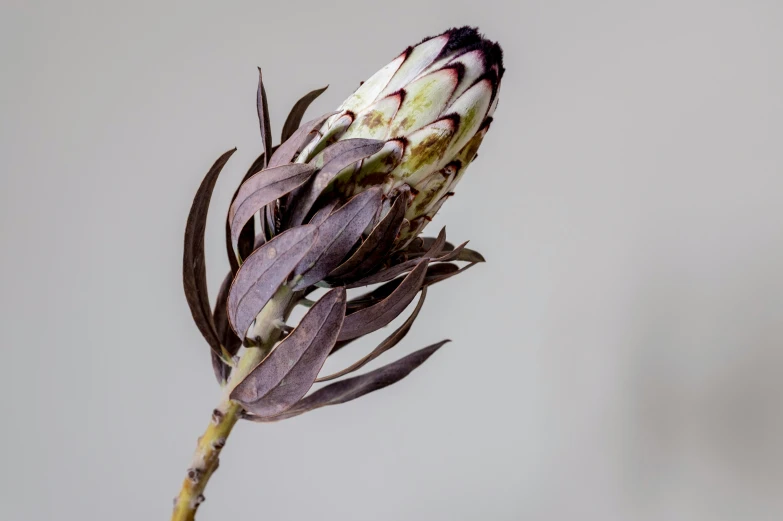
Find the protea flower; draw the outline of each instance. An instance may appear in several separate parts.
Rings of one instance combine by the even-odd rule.
[[[498,91],[503,73],[502,52],[498,44],[483,39],[475,29],[464,26],[424,40],[414,47],[410,47],[361,85],[326,122],[299,156],[296,162],[319,161],[318,153],[333,142],[354,139],[372,139],[384,142],[381,150],[341,172],[335,181],[335,188],[345,195],[355,195],[371,186],[381,186],[386,195],[402,187],[410,187],[411,199],[405,213],[406,224],[401,233],[401,240],[416,236],[450,195],[469,164],[475,157],[480,144],[491,123],[498,101]]]
[[[263,422],[283,420],[320,407],[349,401],[402,379],[446,342],[436,343],[375,371],[327,385],[305,397],[313,384],[338,378],[356,370],[395,346],[406,335],[423,304],[428,287],[484,260],[477,252],[447,243],[444,229],[435,239],[418,236],[449,196],[473,159],[491,123],[503,72],[501,47],[484,39],[475,29],[463,27],[426,39],[405,51],[362,84],[336,111],[299,125],[306,108],[324,89],[308,93],[294,106],[283,128],[282,144],[273,148],[264,86],[259,75],[257,105],[264,152],[253,164],[233,197],[225,227],[230,267],[213,310],[207,296],[203,237],[209,201],[218,176],[233,150],[220,157],[202,182],[191,209],[185,233],[184,288],[195,321],[211,348],[214,371],[225,392],[199,445],[175,504],[174,520],[193,519],[207,480],[217,466],[218,455],[235,422],[241,418]],[[318,378],[326,358],[348,343],[390,324],[421,293],[413,313],[377,347],[346,369]],[[295,328],[285,323],[296,305],[311,307]],[[347,289],[382,284],[349,300]],[[317,302],[310,298],[319,287],[329,289]],[[243,344],[246,348],[240,358],[236,356]]]

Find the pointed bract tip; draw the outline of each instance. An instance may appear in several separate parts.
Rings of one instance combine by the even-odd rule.
[[[493,117],[490,116],[485,118],[480,127],[478,132],[484,131],[484,130],[488,129],[493,121]]]

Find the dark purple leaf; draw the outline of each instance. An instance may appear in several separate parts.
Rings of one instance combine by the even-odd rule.
[[[452,263],[440,263],[429,266],[424,282],[425,286],[432,284],[442,279],[443,275],[452,275],[459,271],[459,266]]]
[[[472,263],[486,262],[485,257],[477,251],[466,248],[464,248],[458,256],[452,259],[458,261],[464,261]]]
[[[421,237],[422,241],[421,244],[422,250],[426,252],[428,250],[440,239],[440,234],[437,238],[431,237]],[[441,249],[441,251],[450,251],[454,249],[454,245],[450,242],[446,242]]]
[[[459,253],[466,243],[462,244],[458,248],[439,257],[435,256],[439,253],[445,242],[445,235],[444,233],[443,240],[435,243],[421,256],[408,260],[399,263],[390,267],[367,276],[353,283],[346,284],[345,287],[349,289],[390,281],[400,275],[408,272],[413,269],[424,259],[428,259],[432,262],[442,262],[452,260]]]
[[[292,162],[297,153],[312,139],[311,134],[317,129],[330,117],[337,112],[332,112],[309,121],[299,127],[290,138],[280,145],[270,159],[268,166],[270,168]]]
[[[324,377],[318,378],[315,382],[323,382],[333,380],[355,371],[359,369],[382,354],[394,347],[405,337],[410,330],[424,303],[427,291],[426,286],[421,289],[421,295],[417,304],[414,310],[404,323],[388,336],[372,351],[367,355],[354,363],[350,366],[340,371]]]
[[[353,278],[357,278],[379,265],[389,254],[396,238],[406,210],[406,196],[398,196],[395,200],[386,216],[378,223],[358,249],[344,262],[329,274],[329,278],[337,279],[349,276]]]
[[[254,223],[251,221],[243,230],[239,237],[237,249],[239,250],[240,258],[245,258],[252,252],[254,244],[253,238],[255,234]],[[239,267],[239,265],[231,237],[230,217],[227,213],[225,228],[225,241],[226,249],[232,273],[236,273]],[[236,198],[242,183],[263,169],[265,160],[265,155],[263,152],[253,163],[248,170],[232,196],[231,205]]]
[[[477,264],[476,262],[467,265],[455,271],[451,268],[445,269],[445,268],[440,272],[436,272],[430,275],[424,283],[429,286],[447,279],[458,274],[463,272],[468,269]],[[442,266],[454,266],[449,264],[443,264]]]
[[[436,351],[450,340],[445,340],[424,348],[404,357],[397,361],[365,374],[339,381],[323,387],[309,395],[281,414],[269,417],[262,417],[251,415],[242,416],[246,419],[259,422],[272,422],[287,419],[326,406],[344,403],[355,399],[395,383],[405,377],[422,364]]]
[[[335,200],[330,201],[317,211],[308,223],[313,225],[318,226],[324,222],[328,218],[338,205],[339,201],[335,199]]]
[[[369,292],[349,300],[347,306],[347,313],[350,314],[370,306],[389,296],[400,284],[404,279],[404,277],[399,277],[376,288]]]
[[[315,226],[305,225],[288,231],[267,242],[248,257],[239,269],[229,290],[228,307],[228,315],[231,326],[238,336],[243,338],[247,330],[257,315],[277,290],[287,279],[295,267],[307,253],[317,238],[317,230]]]
[[[245,224],[252,219],[255,214],[266,206],[304,183],[314,173],[314,168],[306,164],[288,164],[264,170],[252,176],[241,185],[229,212],[229,218],[231,225],[231,233],[232,241],[236,241]]]
[[[387,297],[400,286],[405,277],[398,277],[362,295],[350,299],[347,304],[347,314],[351,314],[375,304]],[[471,264],[461,269],[456,265],[451,263],[438,263],[436,264],[430,264],[424,279],[423,286],[429,286],[446,279],[458,273],[463,271],[474,264]]]
[[[393,320],[408,306],[422,286],[428,264],[428,259],[422,259],[414,270],[410,272],[395,290],[389,296],[377,303],[348,315],[344,323],[338,340],[346,340],[367,334],[387,325]]]
[[[410,241],[408,245],[405,249],[400,251],[400,253],[408,254],[419,253],[425,253],[430,246],[424,247],[424,238],[420,237],[416,237]],[[426,239],[434,240],[434,238],[427,237]]]
[[[204,251],[204,238],[209,204],[218,177],[223,167],[236,149],[232,149],[223,154],[212,166],[203,180],[196,193],[187,220],[184,241],[183,270],[183,284],[186,298],[196,325],[213,350],[220,354],[220,343],[212,319],[212,313],[208,295]]]
[[[389,281],[400,275],[408,272],[415,268],[425,257],[405,261],[365,277],[355,282],[344,285],[347,289],[351,289]]]
[[[312,178],[309,182],[291,195],[286,226],[292,227],[303,223],[321,194],[335,176],[345,168],[375,153],[382,148],[383,142],[375,140],[363,139],[347,139],[333,144],[324,151],[324,157],[331,158]]]
[[[237,401],[248,411],[262,417],[278,414],[295,404],[309,391],[335,342],[345,316],[346,294],[344,288],[336,288],[325,295],[307,312],[298,325],[231,393],[231,399]]]
[[[274,237],[277,233],[277,211],[276,202],[271,202],[265,206],[264,211],[262,218],[265,225],[265,231],[266,239],[269,240]]]
[[[455,260],[461,255],[464,250],[467,243],[467,241],[449,251],[447,250],[442,250],[443,255],[434,259],[435,261],[440,262],[446,262],[450,261]]]
[[[217,298],[213,312],[213,321],[219,341],[224,348],[227,354],[232,357],[237,354],[241,345],[241,339],[234,333],[229,324],[227,313],[227,303],[229,291],[233,279],[233,275],[230,271],[224,279],[221,285]],[[213,350],[212,352],[212,362],[216,377],[219,383],[224,384],[228,379],[232,368],[224,362]]]
[[[435,257],[443,251],[446,244],[446,230],[445,225],[440,231],[438,235],[434,241],[430,244],[425,254],[426,257],[431,258]]]
[[[378,140],[362,138],[350,138],[335,142],[325,148],[321,153],[321,165],[325,166],[336,158],[349,154],[341,161],[345,166],[339,169],[338,171],[353,163],[358,160],[368,156],[363,154],[370,152],[369,156],[380,150],[383,146],[384,142]],[[350,160],[351,157],[359,159]]]
[[[328,88],[328,85],[322,88],[314,90],[308,93],[298,100],[291,110],[284,124],[281,137],[281,142],[287,141],[294,133],[300,125],[302,118],[310,104]]]
[[[272,137],[270,120],[266,94],[262,78],[262,72],[260,67],[258,68],[259,76],[257,94],[257,109],[259,121],[261,136],[265,154],[265,157],[270,157],[272,150]]]
[[[318,239],[311,249],[296,268],[295,274],[304,276],[296,285],[294,289],[301,289],[320,281],[341,262],[360,238],[363,232],[374,220],[382,204],[382,190],[377,187],[365,191],[352,198],[338,210],[329,216],[318,228]]]

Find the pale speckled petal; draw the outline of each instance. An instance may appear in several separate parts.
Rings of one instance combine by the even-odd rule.
[[[448,42],[449,37],[445,34],[430,39],[414,47],[403,63],[391,79],[388,84],[381,92],[381,96],[389,94],[404,87],[437,58],[441,51]]]
[[[383,140],[389,138],[389,132],[392,122],[400,107],[403,97],[402,93],[397,93],[384,97],[357,114],[356,118],[353,123],[344,134],[341,139],[360,138],[365,138]]]
[[[418,185],[414,187],[418,191],[412,203],[405,214],[405,218],[412,220],[421,215],[425,214],[427,209],[444,196],[448,192],[453,180],[457,174],[457,170],[456,165],[450,164],[445,167],[438,172],[431,175]]]
[[[490,105],[493,91],[492,82],[488,79],[483,79],[470,88],[446,110],[450,113],[460,114],[460,124],[455,136],[449,147],[445,157],[453,157],[475,134],[479,129],[484,121]]]
[[[398,184],[403,182],[411,185],[415,185],[431,173],[439,169],[439,165],[450,146],[458,126],[453,118],[444,118],[413,132],[408,138],[408,142],[401,162],[391,173]]]
[[[454,163],[457,169],[456,175],[451,182],[447,192],[453,192],[466,171],[470,163],[475,159],[478,150],[489,128],[489,124],[485,121],[482,127],[479,131],[460,151],[455,157]],[[432,205],[424,211],[429,215],[434,205]]]
[[[406,135],[436,120],[446,107],[460,80],[462,66],[442,69],[424,76],[405,87],[405,97],[391,124],[390,136],[395,137]]]
[[[342,135],[351,125],[354,119],[353,113],[339,113],[331,117],[318,133],[317,137],[310,142],[303,150],[297,159],[297,163],[304,163],[309,161],[329,144],[339,139]]]
[[[452,99],[456,99],[460,96],[471,86],[472,86],[485,71],[483,49],[477,49],[458,56],[450,60],[448,64],[452,65],[460,62],[464,67],[464,73],[459,85],[453,95]]]
[[[406,59],[409,51],[406,51],[373,75],[366,81],[341,105],[340,110],[349,110],[355,112],[359,112],[371,104],[378,98],[380,93],[384,89]]]

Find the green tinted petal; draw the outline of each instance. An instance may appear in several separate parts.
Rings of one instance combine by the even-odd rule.
[[[384,140],[388,138],[392,121],[401,104],[403,93],[395,93],[380,100],[371,105],[357,115],[356,119],[346,132],[340,139],[357,138],[363,138]]]
[[[438,169],[437,165],[441,162],[452,141],[456,128],[455,119],[447,118],[439,120],[412,133],[407,138],[408,142],[401,163],[391,172],[398,183],[405,183],[411,185],[415,185],[423,179],[430,173]]]
[[[446,110],[450,113],[457,113],[460,117],[460,124],[445,156],[446,163],[463,148],[479,129],[487,114],[493,93],[492,82],[488,79],[483,79],[467,90]]]
[[[297,159],[297,162],[307,162],[331,143],[338,140],[353,123],[354,117],[352,113],[343,113],[333,116],[318,132],[317,137],[310,142],[303,150]]]
[[[387,85],[381,92],[382,96],[390,94],[404,87],[435,60],[450,38],[446,35],[441,35],[425,41],[414,47]]]
[[[366,108],[376,100],[400,67],[406,60],[408,52],[406,51],[373,75],[358,88],[353,95],[343,102],[340,108],[342,110],[349,110],[354,112],[358,112]]]
[[[412,220],[426,213],[427,209],[431,207],[447,193],[451,184],[457,173],[457,168],[452,165],[444,168],[437,172],[432,174],[422,182],[413,188],[418,191],[415,196],[413,202],[408,209],[405,215],[407,219]]]
[[[426,75],[406,86],[404,100],[393,120],[390,136],[397,137],[406,135],[438,119],[451,97],[459,82],[459,71],[455,68],[447,68]]]
[[[456,99],[464,93],[485,71],[483,50],[477,49],[451,59],[449,62],[450,65],[461,63],[464,67],[464,73],[459,85],[453,95],[453,99]]]

